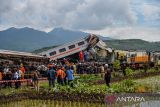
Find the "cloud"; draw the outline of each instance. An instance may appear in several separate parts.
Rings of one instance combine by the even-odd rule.
[[[137,19],[135,12],[130,8],[130,1],[132,0],[1,0],[0,3],[0,20],[1,27],[12,26],[18,27],[22,27],[26,26],[31,27],[42,30],[60,26],[63,27],[73,29],[81,29],[83,30],[92,29],[96,30],[103,29],[109,26],[120,25],[131,25],[135,23]]]
[[[160,0],[133,0],[132,2],[132,6],[131,6],[136,13],[138,18],[137,22],[137,26],[142,26],[147,27],[145,26],[152,27],[160,27]]]
[[[155,20],[159,20],[160,22],[160,7],[155,5],[147,4],[143,4],[142,7],[142,12],[145,17],[145,20],[148,21],[154,20],[153,21]]]
[[[56,27],[63,27],[68,29],[72,29],[85,31],[89,31],[95,33],[104,35],[108,35],[111,37],[123,39],[121,38],[136,38],[153,41],[156,40],[160,40],[160,30],[159,32],[160,24],[160,0],[0,0],[0,30],[2,30],[11,27],[25,27],[25,26],[34,28],[39,30],[48,31]]]
[[[148,41],[160,41],[160,30],[158,28],[154,28],[140,27],[134,27],[136,26],[132,27],[128,26],[129,27],[125,26],[127,27],[113,27],[107,28],[99,31],[89,30],[85,32],[92,32],[96,34],[100,34],[105,36],[109,36],[113,38],[120,39],[142,39]]]

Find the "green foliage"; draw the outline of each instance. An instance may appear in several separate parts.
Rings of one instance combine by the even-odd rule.
[[[126,75],[133,75],[134,74],[134,70],[132,70],[132,69],[128,67],[125,69]]]
[[[113,68],[117,70],[120,69],[120,62],[121,61],[117,60],[113,63]]]
[[[79,82],[91,84],[92,83],[102,79],[103,78],[99,75],[91,74],[87,75],[81,75],[80,78],[79,80],[78,78]]]
[[[135,82],[132,80],[128,79],[121,82],[122,87],[123,86],[126,87],[131,87],[135,85]]]
[[[130,79],[126,80],[125,80],[119,83],[113,84],[111,88],[112,89],[107,90],[107,92],[112,93],[116,93],[125,92],[129,92],[130,93],[135,92],[136,84],[133,80],[128,80]]]

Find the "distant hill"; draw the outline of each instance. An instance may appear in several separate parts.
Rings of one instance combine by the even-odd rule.
[[[0,49],[14,50],[17,51],[32,51],[46,47],[58,45],[84,37],[88,35],[89,34],[84,32],[78,31],[74,31],[68,30],[61,28],[56,28],[52,30],[53,31],[47,33],[42,31],[40,31],[30,28],[27,27],[23,28],[15,28],[13,27],[3,31],[0,31]],[[111,39],[109,38],[99,36],[102,38],[105,40]]]
[[[160,42],[150,42],[139,39],[126,39],[124,40],[105,40],[106,44],[110,47],[115,48],[113,49],[128,50],[140,50],[155,51],[160,51]]]
[[[19,51],[30,51],[40,48],[53,45],[56,42],[51,39],[48,38],[52,38],[51,36],[44,32],[35,30],[31,28],[26,28],[28,27],[20,29],[15,28],[11,28],[4,31],[0,31],[0,49],[14,50]]]
[[[51,31],[47,33],[49,34],[52,35],[54,35],[54,38],[59,41],[63,41],[63,43],[66,42],[81,38],[85,37],[85,36],[89,34],[84,32],[78,31],[73,31],[61,28],[56,28]]]
[[[52,35],[54,35],[54,36],[56,40],[60,40],[64,42],[62,43],[64,43],[75,40],[81,38],[85,37],[90,34],[85,32],[79,31],[68,30],[66,29],[60,28],[56,28],[51,31],[47,33],[49,34]],[[98,35],[99,38],[103,40],[110,40],[113,38],[105,37],[104,37],[100,35]]]

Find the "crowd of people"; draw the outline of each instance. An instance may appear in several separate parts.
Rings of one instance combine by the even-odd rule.
[[[19,64],[14,64],[7,61],[3,62],[1,62],[0,65],[0,81],[5,80],[19,80],[24,79],[24,75],[26,71],[23,65],[24,64],[17,65]],[[1,86],[4,85],[4,87],[8,87],[6,86],[11,87],[12,87],[12,82],[6,82],[2,84],[1,85]],[[15,84],[15,88],[19,88],[21,85],[21,83],[20,82],[16,82]]]
[[[111,73],[113,69],[113,68],[112,64],[107,64],[100,62],[83,62],[75,63],[71,63],[66,60],[64,63],[50,63],[48,66],[47,76],[49,81],[49,85],[50,87],[54,87],[55,86],[55,82],[57,79],[57,83],[62,85],[66,85],[69,84],[72,88],[73,86],[73,82],[72,82],[74,79],[74,74],[101,74],[102,78],[104,78],[105,81],[107,86],[110,87],[110,85]]]
[[[33,78],[34,71],[36,71],[39,65],[37,64],[33,64],[25,65],[22,63],[18,63],[20,64],[13,62],[15,61],[1,61],[0,64],[0,88],[5,87],[3,88],[9,87],[13,87],[13,84],[15,84],[15,88],[18,89],[21,85],[21,81],[27,78]]]
[[[95,74],[104,73],[105,71],[105,67],[110,68],[109,73],[108,72],[106,77],[105,75],[105,80],[106,80],[108,87],[109,85],[110,79],[108,79],[112,76],[108,76],[108,74],[110,75],[112,69],[111,65],[110,65],[103,63],[91,61],[92,62],[86,62],[82,61],[77,63],[73,63],[69,61],[64,59],[63,61],[55,61],[45,65],[41,65],[33,64],[23,65],[23,63],[18,64],[14,64],[14,62],[0,62],[0,81],[15,80],[17,80],[17,82],[11,82],[13,81],[7,82],[0,82],[1,87],[13,87],[14,84],[16,89],[19,88],[21,86],[21,82],[20,80],[26,79],[27,76],[27,79],[31,79],[32,81],[32,83],[36,90],[39,90],[39,85],[38,85],[40,76],[41,77],[47,77],[49,83],[49,87],[55,87],[55,82],[57,81],[58,84],[63,85],[69,85],[72,87],[74,87],[73,81],[74,79],[74,74]]]
[[[25,66],[21,63],[22,64],[15,64],[12,62],[7,61],[3,62],[0,62],[0,87],[13,87],[13,84],[15,84],[15,88],[19,88],[21,86],[21,82],[20,80],[26,79],[27,76],[27,79],[32,79],[32,82],[35,87],[38,91],[38,78],[42,77],[47,77],[49,81],[49,86],[55,86],[55,81],[56,79],[58,83],[62,85],[66,84],[70,84],[72,88],[73,86],[72,82],[74,78],[73,75],[74,73],[73,66],[69,66],[65,65],[62,66],[62,64],[57,65],[53,63],[49,63],[48,65],[40,65],[32,64]],[[17,80],[17,82],[13,81],[11,80]],[[4,82],[1,82],[2,81]]]
[[[49,83],[49,87],[55,87],[55,80],[57,80],[57,83],[61,85],[66,85],[69,84],[72,88],[73,86],[73,82],[72,82],[74,79],[74,71],[72,66],[57,66],[57,67],[54,65],[50,65],[48,71],[47,70],[47,75]]]

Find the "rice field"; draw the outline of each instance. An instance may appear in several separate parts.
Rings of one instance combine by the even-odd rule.
[[[107,105],[107,106],[104,104],[96,103],[80,102],[63,101],[59,101],[47,100],[32,100],[26,99],[28,100],[17,101],[1,104],[1,107],[159,107],[160,101],[156,100],[155,101],[153,100],[143,102],[135,103],[127,103],[127,104],[122,102],[122,103]]]
[[[2,104],[1,107],[105,107],[105,104],[96,103],[80,102],[63,101],[45,100],[31,100],[27,99],[29,100],[25,100],[13,102]]]

